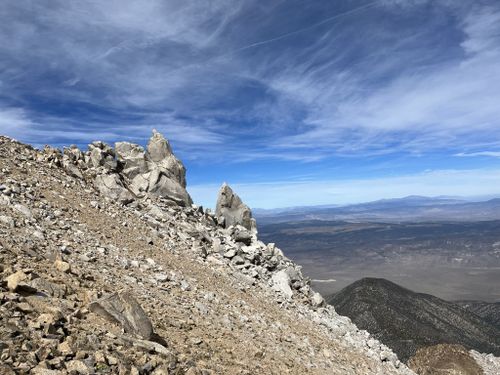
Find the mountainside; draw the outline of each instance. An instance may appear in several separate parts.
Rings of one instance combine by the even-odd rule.
[[[427,294],[417,293],[399,286],[385,279],[365,278],[354,283],[328,298],[327,302],[333,305],[340,314],[350,317],[357,326],[370,332],[377,338],[396,352],[401,360],[406,361],[416,353],[417,349],[438,344],[460,344],[467,348],[486,353],[500,354],[500,330],[486,322],[478,316],[457,305]]]
[[[482,318],[486,321],[500,329],[500,302],[492,303],[485,302],[479,301],[454,301],[454,303],[459,305],[464,308],[474,313]]]
[[[101,142],[94,142],[85,153],[74,146],[61,151],[47,147],[41,151],[0,136],[0,373],[63,374],[117,373],[122,374],[413,374],[390,349],[340,315],[311,289],[299,266],[290,260],[275,246],[258,240],[250,210],[228,186],[221,188],[215,214],[193,205],[186,190],[185,169],[173,154],[168,141],[155,132],[146,149],[126,142],[117,143],[114,148]]]

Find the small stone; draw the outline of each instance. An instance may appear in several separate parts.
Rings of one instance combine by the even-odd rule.
[[[73,360],[66,363],[66,368],[69,373],[73,372],[80,375],[87,375],[91,373],[89,369],[82,360]]]
[[[225,258],[229,258],[230,259],[236,256],[236,254],[237,254],[235,249],[230,249],[223,254],[223,255]]]
[[[118,359],[116,357],[112,356],[106,356],[107,362],[109,365],[113,366],[118,364]]]
[[[24,313],[29,313],[33,312],[33,309],[31,305],[25,302],[20,302],[22,303],[17,304],[16,308],[20,311]]]
[[[201,314],[206,315],[207,315],[209,311],[207,307],[203,304],[199,302],[195,302],[195,307],[199,310]]]
[[[101,351],[96,351],[94,354],[94,358],[97,363],[106,363],[106,359],[104,353]]]
[[[191,339],[191,342],[195,345],[199,345],[204,342],[203,341],[202,339],[198,337],[195,337]]]
[[[54,263],[55,268],[59,271],[65,273],[70,273],[71,271],[71,265],[68,263],[64,261],[57,259]]]
[[[15,204],[14,207],[14,209],[28,218],[32,218],[32,214],[31,210],[27,207],[23,205],[19,204]]]
[[[184,280],[182,280],[180,285],[181,289],[181,290],[185,291],[189,291],[191,288],[188,282]]]
[[[69,340],[66,340],[58,345],[58,350],[61,354],[65,356],[72,355],[74,354],[74,352],[70,344]]]
[[[17,272],[11,275],[6,278],[8,289],[11,291],[15,291],[19,284],[21,282],[27,279],[29,277],[22,271],[17,271]]]
[[[156,280],[160,282],[165,282],[169,280],[168,275],[167,275],[163,273],[159,273],[161,274],[157,274],[154,276]]]
[[[319,307],[323,306],[325,302],[324,299],[319,293],[315,292],[312,297],[311,300],[312,306],[315,307]]]
[[[6,278],[7,284],[8,289],[13,292],[17,292],[36,293],[37,289],[33,287],[24,282],[24,281],[29,279],[28,275],[20,270]]]
[[[241,257],[237,255],[238,256],[235,256],[232,260],[233,263],[237,265],[241,265],[245,264],[245,260]]]

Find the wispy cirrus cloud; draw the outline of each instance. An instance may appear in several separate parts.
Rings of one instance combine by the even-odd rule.
[[[33,96],[56,106],[62,101],[74,106],[87,105],[87,113],[104,109],[129,113],[136,126],[116,126],[116,136],[156,123],[161,112],[165,122],[156,125],[173,128],[173,137],[181,122],[194,133],[185,139],[212,142],[217,139],[231,139],[233,144],[243,144],[241,135],[251,131],[250,145],[256,158],[290,159],[300,154],[298,148],[307,149],[307,160],[322,158],[326,155],[380,154],[400,151],[418,153],[442,147],[459,148],[468,142],[478,147],[491,146],[491,138],[483,135],[497,126],[500,79],[497,66],[500,44],[498,36],[500,8],[493,3],[480,6],[472,2],[428,1],[351,1],[348,6],[303,8],[299,3],[287,4],[277,0],[264,5],[253,2],[219,0],[208,3],[195,1],[171,2],[153,1],[143,4],[131,1],[89,2],[88,3],[22,1],[2,5],[2,18],[8,20],[0,29],[3,62],[2,84],[11,95],[3,97],[4,107],[12,103],[19,107]],[[57,114],[62,120],[74,121],[74,114],[62,111]],[[138,110],[151,112],[151,118],[133,118]],[[377,17],[389,17],[389,22],[379,23]],[[40,108],[31,108],[28,112],[36,115]],[[416,13],[419,23],[410,24]],[[40,119],[33,118],[33,124],[43,123]],[[285,13],[287,22],[279,18]],[[391,15],[397,9],[398,17]]]
[[[365,56],[361,65],[368,65],[359,70],[355,67],[347,66],[333,75],[313,60],[306,60],[298,73],[293,67],[273,81],[273,88],[290,96],[310,109],[303,123],[309,125],[305,131],[282,138],[277,143],[277,147],[328,147],[340,153],[405,151],[412,152],[423,152],[444,147],[457,148],[467,146],[482,147],[493,144],[489,132],[498,132],[500,108],[497,104],[500,93],[500,70],[497,63],[500,57],[500,9],[485,8],[472,11],[466,15],[458,25],[457,34],[463,34],[453,53],[446,56],[435,56],[436,51],[426,46],[412,49],[413,44],[434,43],[434,38],[426,32],[408,36],[403,35],[387,50]],[[388,37],[384,31],[367,36],[375,46],[381,45],[375,41]],[[331,44],[327,43],[322,46],[314,46],[315,53],[331,48]],[[342,60],[349,50],[339,51],[337,59]],[[389,74],[385,81],[373,83],[378,77]],[[353,41],[353,48],[358,48],[357,41]]]

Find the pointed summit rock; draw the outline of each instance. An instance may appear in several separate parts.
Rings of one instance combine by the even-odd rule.
[[[176,158],[167,139],[160,133],[154,129],[152,137],[151,137],[147,146],[147,158],[153,165],[153,169],[157,169],[164,175],[174,180],[181,185],[182,189],[186,187],[186,169],[180,160]]]
[[[242,202],[241,198],[236,194],[233,191],[225,182],[219,190],[216,206],[216,217],[221,218],[218,222],[223,222],[223,226],[227,228],[232,225],[241,225],[249,230],[256,230],[256,226],[255,219],[252,218],[252,214],[250,208]]]
[[[153,129],[153,134],[149,141],[147,148],[149,157],[151,161],[156,162],[160,162],[168,157],[172,154],[172,150],[170,145],[167,139],[160,133],[155,129]]]

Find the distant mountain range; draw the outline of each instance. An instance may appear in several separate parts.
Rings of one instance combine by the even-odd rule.
[[[451,303],[428,294],[417,293],[384,279],[366,278],[357,281],[331,296],[326,298],[327,302],[333,305],[338,313],[348,316],[359,328],[367,330],[382,342],[394,350],[402,361],[406,361],[415,354],[417,349],[442,343],[455,344],[460,344],[469,349],[474,349],[480,352],[489,353],[500,355],[500,330],[493,322],[474,313],[479,307],[462,308],[459,304]],[[481,309],[488,312],[497,311],[498,305],[483,303]],[[490,310],[487,306],[492,306]]]
[[[500,198],[496,198],[485,201],[470,201],[462,198],[450,197],[437,197],[409,196],[404,198],[386,199],[365,203],[342,206],[329,205],[325,206],[296,207],[267,210],[258,209],[254,210],[254,214],[259,224],[305,221],[310,220],[330,220],[387,222],[430,221],[483,221],[500,219]]]

